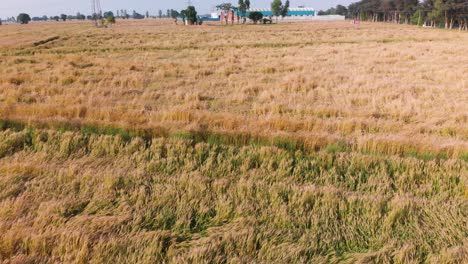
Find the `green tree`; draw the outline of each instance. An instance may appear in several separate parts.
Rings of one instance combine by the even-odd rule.
[[[403,3],[403,7],[401,11],[401,12],[405,19],[405,23],[409,24],[412,16],[413,16],[414,13],[415,15],[419,2],[418,0],[405,0]]]
[[[263,19],[263,14],[261,12],[253,11],[255,12],[250,12],[249,15],[249,19],[251,19],[254,23],[255,24],[262,19]]]
[[[459,28],[459,30],[468,30],[468,2],[465,1],[467,0],[457,0],[456,18],[458,22]]]
[[[114,15],[112,11],[107,11],[109,12],[104,12],[103,16],[105,20],[106,19],[109,17],[114,17]]]
[[[20,13],[17,17],[17,21],[21,24],[27,24],[31,21],[31,17],[27,14],[25,13]]]
[[[243,18],[243,23],[247,22],[246,21],[246,17],[247,7],[244,1],[245,0],[239,0],[238,3],[239,6],[238,7],[239,12],[241,13],[241,17]]]
[[[194,6],[188,6],[186,10],[186,14],[188,23],[192,25],[197,23],[197,12]]]
[[[337,5],[335,11],[336,9],[336,14],[339,15],[343,16],[347,16],[348,12],[348,10],[345,6],[341,5]]]
[[[174,19],[175,19],[180,16],[183,11],[184,11],[186,10],[182,10],[180,14],[178,11],[171,9],[170,12],[170,17]]]
[[[250,1],[249,0],[245,0],[244,2],[247,12],[250,8]],[[244,18],[244,24],[246,21],[245,20],[247,19]]]
[[[81,20],[85,20],[86,18],[86,16],[82,14],[79,12],[78,12],[76,16],[76,19]]]
[[[281,0],[273,0],[273,2],[271,4],[271,10],[273,14],[276,18],[276,21],[278,21],[278,16],[280,16],[283,8],[283,5]]]
[[[186,24],[187,12],[186,8],[185,10],[181,10],[180,15],[182,19],[184,25]]]
[[[135,19],[144,19],[145,17],[145,16],[139,13],[134,10],[133,9],[132,18]]]
[[[443,18],[444,12],[444,4],[445,4],[443,0],[435,0],[433,4],[433,8],[431,12],[429,13],[429,17],[432,22],[432,26],[436,26],[434,25],[440,23]]]
[[[281,15],[283,19],[288,14],[290,5],[289,0],[286,0],[285,4],[284,5],[281,10]]]
[[[66,14],[62,14],[61,13],[60,18],[62,21],[66,21],[67,19],[67,15]]]
[[[420,26],[422,25],[422,11],[419,7],[418,10],[415,12],[414,13],[412,17],[411,18],[411,23]]]
[[[115,24],[116,20],[115,21],[115,17],[112,11],[108,11],[103,14],[104,20],[105,23],[108,24]]]

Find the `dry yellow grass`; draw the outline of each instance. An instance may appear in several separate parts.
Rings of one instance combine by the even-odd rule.
[[[94,29],[89,24],[75,23],[51,23],[0,27],[0,116],[4,119],[52,123],[59,121],[113,125],[125,128],[148,128],[161,127],[169,131],[207,131],[223,133],[245,133],[268,136],[284,136],[312,141],[311,146],[322,147],[332,142],[343,141],[359,150],[391,154],[400,154],[409,148],[422,152],[443,153],[451,157],[462,155],[468,148],[468,57],[465,50],[468,36],[465,32],[425,29],[409,26],[385,24],[364,24],[357,26],[346,23],[297,23],[274,26],[246,26],[224,27],[208,25],[199,27],[187,27],[153,21],[147,22],[124,22],[107,29]],[[35,47],[33,43],[56,36],[61,38]]]

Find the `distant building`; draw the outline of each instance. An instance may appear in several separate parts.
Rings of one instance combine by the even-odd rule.
[[[296,8],[289,8],[289,10],[287,14],[287,17],[297,17],[310,16],[314,16],[316,15],[316,11],[312,8],[303,7],[300,7]],[[273,16],[274,16],[273,12],[268,8],[252,8],[247,11],[247,16],[248,16],[250,12],[258,12],[262,13],[264,17]]]
[[[284,19],[287,20],[320,20],[316,13],[315,9],[302,6],[295,8],[289,8],[287,15]],[[227,19],[230,23],[232,21],[237,22],[240,20],[241,14],[239,11],[235,12],[232,11],[227,13],[223,11],[214,11],[209,15],[202,16],[200,20],[207,21],[219,21],[223,22]],[[250,8],[246,13],[247,18],[251,12],[258,12],[262,13],[264,17],[274,16],[272,11],[268,8]]]

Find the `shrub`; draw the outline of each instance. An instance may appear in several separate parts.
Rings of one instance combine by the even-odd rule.
[[[249,13],[249,19],[251,19],[255,24],[263,18],[263,14],[260,12],[254,11],[256,12],[253,12]]]
[[[20,13],[17,17],[17,21],[21,24],[27,24],[31,21],[31,17],[27,14],[25,13]]]
[[[109,16],[105,18],[105,23],[108,24],[115,24],[116,22],[115,17],[112,15]]]

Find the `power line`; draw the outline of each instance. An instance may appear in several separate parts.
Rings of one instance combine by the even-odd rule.
[[[102,21],[101,19],[102,17],[102,11],[101,7],[100,0],[91,0],[92,8],[92,16],[94,23],[96,27],[101,25]]]

